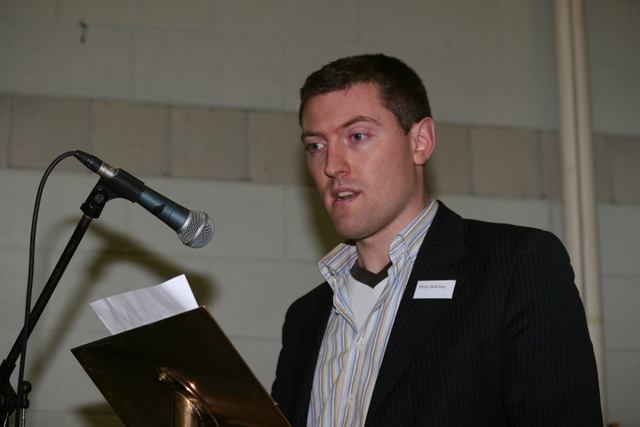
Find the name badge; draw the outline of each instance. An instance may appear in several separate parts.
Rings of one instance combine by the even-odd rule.
[[[428,281],[418,281],[418,283],[414,295],[414,299],[451,299],[454,291],[456,280],[430,280]]]

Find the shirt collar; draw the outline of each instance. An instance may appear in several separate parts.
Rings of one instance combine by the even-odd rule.
[[[391,244],[389,252],[391,261],[396,264],[400,257],[406,253],[414,262],[427,231],[435,216],[438,206],[437,200],[432,200],[426,208],[409,224],[401,231]],[[330,278],[336,276],[342,276],[348,274],[351,267],[357,258],[357,253],[355,244],[351,243],[342,243],[338,245],[324,257],[318,263],[319,268],[325,279],[331,283]]]

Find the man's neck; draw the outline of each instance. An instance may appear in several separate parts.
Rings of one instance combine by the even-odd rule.
[[[389,230],[384,234],[380,234],[356,241],[355,244],[358,256],[358,263],[360,267],[372,272],[377,272],[383,269],[390,261],[389,251],[392,243],[402,229],[393,230]]]
[[[429,205],[429,201],[425,194],[425,201],[423,206],[419,209],[415,210],[415,215],[410,215],[394,229],[390,229],[383,233],[356,241],[355,244],[358,255],[358,264],[363,268],[372,272],[377,272],[383,269],[389,263],[390,259],[389,253],[391,245],[400,232],[424,210]]]
[[[382,251],[377,251],[372,248],[369,250],[361,248],[356,242],[356,247],[358,254],[358,259],[357,261],[360,267],[371,272],[378,272],[382,270],[390,261],[388,247],[388,245],[386,250]]]

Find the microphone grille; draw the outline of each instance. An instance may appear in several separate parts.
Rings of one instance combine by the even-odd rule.
[[[214,234],[214,226],[210,218],[206,213],[198,211],[190,211],[188,219],[181,229],[177,233],[180,240],[186,245],[193,248],[200,248],[209,243]]]

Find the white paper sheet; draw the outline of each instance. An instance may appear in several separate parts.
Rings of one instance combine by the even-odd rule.
[[[159,285],[143,289],[127,292],[90,303],[91,306],[108,329],[113,335],[194,309],[199,308],[185,276],[181,275]]]

